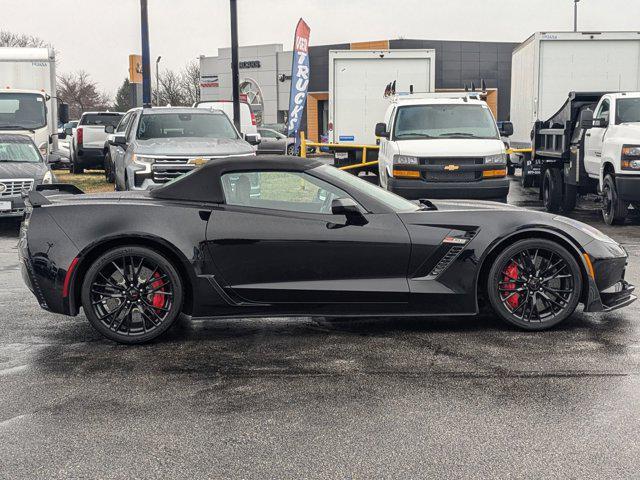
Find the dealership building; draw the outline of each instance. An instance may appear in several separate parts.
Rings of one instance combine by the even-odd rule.
[[[508,119],[510,107],[511,69],[512,52],[518,43],[399,39],[378,41],[314,46],[309,47],[310,73],[309,93],[302,128],[310,139],[316,141],[328,130],[329,50],[382,50],[405,49],[433,49],[435,53],[435,91],[451,91],[462,90],[473,83],[478,89],[483,79],[487,89],[487,102],[499,121]],[[239,47],[240,87],[241,97],[249,103],[259,124],[285,123],[288,112],[292,56],[292,51],[284,51],[282,43]],[[202,100],[230,100],[232,96],[231,65],[231,48],[219,49],[217,57],[200,56]]]

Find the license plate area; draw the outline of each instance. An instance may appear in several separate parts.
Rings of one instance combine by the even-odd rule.
[[[4,212],[11,211],[12,209],[12,202],[10,201],[0,201],[0,212]]]

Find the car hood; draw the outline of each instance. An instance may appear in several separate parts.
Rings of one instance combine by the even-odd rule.
[[[217,156],[252,154],[255,152],[249,143],[241,139],[189,138],[168,138],[164,139],[136,140],[135,153],[142,155],[152,155]]]
[[[36,163],[16,162],[0,162],[0,179],[29,178],[40,180],[48,170],[48,166],[45,164],[40,162]]]
[[[521,211],[533,212],[530,210],[520,207],[498,202],[473,200],[432,200],[432,203],[437,207],[439,211],[483,211],[504,211],[506,212]]]
[[[404,140],[397,142],[400,154],[405,155],[423,157],[479,157],[498,154],[504,152],[504,143],[498,139],[478,139],[456,138],[454,139],[426,139]]]

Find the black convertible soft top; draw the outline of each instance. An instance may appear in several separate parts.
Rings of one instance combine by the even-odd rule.
[[[262,155],[246,157],[229,157],[211,160],[205,165],[173,182],[155,189],[149,193],[152,198],[201,202],[224,203],[224,195],[220,178],[224,174],[230,172],[277,170],[303,172],[324,164],[320,161],[312,159],[278,155]]]

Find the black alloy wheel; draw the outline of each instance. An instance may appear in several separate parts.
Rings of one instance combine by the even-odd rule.
[[[85,314],[94,328],[108,338],[118,342],[130,344],[147,342],[161,335],[173,324],[180,314],[182,307],[183,292],[181,279],[174,266],[160,253],[144,247],[129,246],[116,248],[99,257],[89,268],[84,279],[82,289],[82,303]]]
[[[574,257],[562,246],[552,241],[544,239],[520,240],[500,254],[493,264],[489,274],[487,289],[490,302],[495,312],[504,320],[525,330],[542,330],[557,325],[573,313],[579,301],[582,288],[582,273]]]
[[[289,144],[286,149],[286,155],[291,156],[295,156],[296,154],[296,149],[295,144]]]

